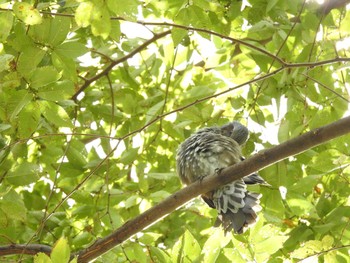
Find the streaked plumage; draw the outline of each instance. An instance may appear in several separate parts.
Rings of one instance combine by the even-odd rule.
[[[240,145],[244,144],[248,137],[248,132],[247,128],[238,122],[232,122],[220,127],[215,127],[205,128],[198,131],[191,136],[180,145],[177,155],[177,172],[182,182],[188,185],[207,176],[214,175],[220,170],[244,160],[241,154],[241,149]],[[242,233],[245,227],[255,222],[257,217],[256,212],[261,209],[259,203],[260,195],[247,191],[246,184],[266,183],[258,174],[253,174],[228,184],[206,194],[202,195],[203,200],[211,207],[217,209],[219,214],[218,219],[216,224],[222,224],[225,232],[233,230],[237,233]]]

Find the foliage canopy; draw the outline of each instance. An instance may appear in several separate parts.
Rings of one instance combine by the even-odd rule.
[[[220,125],[234,119],[246,124],[251,131],[250,138],[243,150],[246,156],[341,118],[349,114],[349,69],[350,11],[344,6],[327,10],[314,3],[297,0],[251,0],[247,1],[170,0],[125,1],[119,0],[64,1],[46,1],[0,2],[0,244],[43,244],[56,247],[51,256],[52,263],[63,250],[67,262],[69,251],[79,251],[111,233],[128,220],[145,211],[182,187],[175,173],[175,155],[178,145],[197,129],[204,126]],[[263,193],[262,210],[258,223],[242,235],[223,235],[222,230],[212,227],[216,213],[199,200],[195,200],[98,258],[96,262],[210,262],[272,262],[297,261],[315,256],[322,262],[349,262],[350,234],[350,136],[345,136],[263,169],[260,173],[272,186],[253,190]],[[5,259],[32,261],[32,256],[13,255]]]

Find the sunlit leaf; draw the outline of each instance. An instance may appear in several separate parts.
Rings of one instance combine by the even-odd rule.
[[[35,132],[39,123],[41,114],[39,105],[36,103],[30,103],[23,109],[21,111],[18,116],[18,126],[19,136],[22,138],[27,138]]]
[[[65,127],[72,127],[72,124],[70,119],[67,113],[64,109],[64,108],[52,102],[46,101],[48,102],[41,102],[41,110],[46,119],[56,125],[62,126]]]
[[[91,16],[93,11],[93,7],[94,7],[93,3],[89,1],[85,2],[81,2],[76,10],[75,15],[75,19],[78,25],[82,27],[86,27],[90,25],[91,21]]]
[[[39,173],[40,169],[38,165],[32,163],[24,162],[19,164],[18,164],[11,169],[7,177],[7,181],[13,185],[19,186],[22,185],[26,185],[35,182],[39,177]]]
[[[31,86],[36,89],[47,85],[55,82],[60,78],[60,74],[58,73],[54,67],[42,67],[35,70],[34,70],[30,80],[31,80]]]
[[[27,210],[22,199],[21,198],[14,190],[10,190],[6,193],[2,195],[2,199],[0,205],[0,209],[5,215],[8,221],[9,220],[14,220],[25,221],[27,217]]]
[[[53,263],[64,263],[69,262],[70,254],[70,248],[69,248],[67,240],[63,238],[60,238],[55,244],[53,248],[50,256]]]
[[[18,59],[18,63],[17,65],[19,73],[26,77],[30,77],[38,64],[40,63],[43,58],[45,54],[45,51],[39,48],[31,46],[27,46],[20,55]]]
[[[56,46],[60,44],[65,40],[70,28],[70,18],[66,17],[55,16],[54,18],[44,18],[43,23],[34,26],[30,28],[29,34],[35,41],[43,44],[47,44],[51,46]]]
[[[66,42],[56,47],[55,50],[57,53],[58,51],[60,55],[63,55],[74,59],[85,54],[88,50],[84,44],[77,42]]]
[[[51,85],[44,87],[40,88],[40,91],[38,92],[38,96],[43,99],[51,101],[61,101],[66,100],[71,98],[71,97],[74,93],[74,86],[72,82],[68,80],[63,80],[65,81],[60,81],[56,82]]]
[[[38,10],[28,3],[24,2],[17,2],[13,5],[13,9],[16,16],[25,23],[29,25],[34,25],[42,23],[42,18]]]
[[[34,256],[34,263],[52,263],[52,262],[49,256],[44,253],[41,252],[39,253]]]
[[[13,23],[13,17],[11,13],[9,12],[2,12],[4,13],[0,13],[0,24],[2,25],[0,31],[0,41],[5,41],[5,40],[8,36],[12,27]]]

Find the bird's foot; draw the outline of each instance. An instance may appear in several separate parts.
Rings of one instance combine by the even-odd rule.
[[[216,168],[215,170],[215,174],[217,175],[221,175],[220,174],[224,168]]]

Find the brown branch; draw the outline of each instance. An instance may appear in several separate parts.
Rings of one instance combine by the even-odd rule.
[[[136,217],[128,221],[122,226],[114,232],[104,238],[97,240],[93,245],[74,254],[72,256],[78,256],[78,262],[87,262],[101,255],[126,240],[133,235],[147,227],[151,224],[170,213],[193,198],[201,194],[212,190],[220,186],[243,177],[286,158],[303,152],[322,143],[326,142],[337,137],[350,133],[350,117],[347,117],[330,124],[311,131],[272,148],[260,152],[242,162],[224,169],[218,176],[210,176],[205,178],[201,181],[196,182],[173,194],[157,205]]]
[[[0,256],[11,255],[17,254],[21,254],[34,255],[40,252],[50,255],[52,249],[50,246],[38,244],[12,244],[10,245],[4,246],[0,246]]]
[[[111,63],[104,69],[98,74],[93,77],[89,79],[85,80],[84,84],[82,84],[78,91],[72,96],[72,100],[76,100],[79,94],[80,94],[92,83],[102,77],[107,75],[112,69],[114,67],[118,64],[119,64],[127,60],[135,55],[152,43],[165,36],[171,33],[171,31],[169,30],[158,34],[156,34],[150,39],[146,41],[138,47],[125,56],[120,58],[120,59],[115,60]]]

